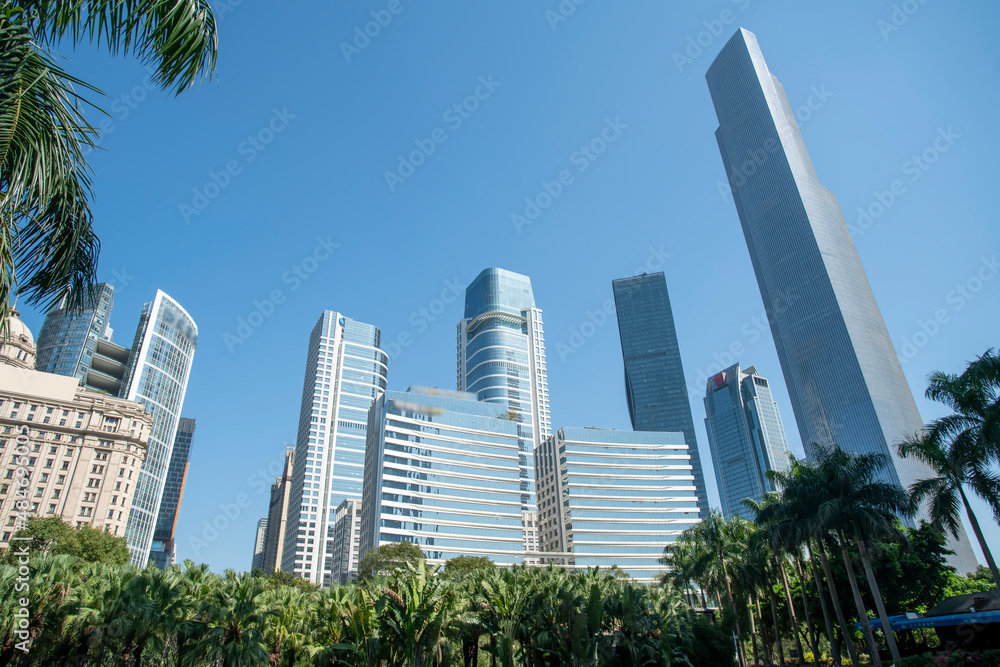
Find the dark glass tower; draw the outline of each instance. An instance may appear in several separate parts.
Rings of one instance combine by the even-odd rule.
[[[174,540],[177,516],[182,498],[188,467],[190,450],[196,425],[195,419],[181,417],[179,421],[173,449],[163,490],[163,494],[154,531],[150,555],[150,561],[158,567],[164,569],[175,562],[175,545]]]
[[[46,314],[38,339],[36,367],[38,371],[74,377],[82,381],[86,378],[98,343],[109,334],[109,320],[114,300],[114,289],[110,284],[102,283],[96,286],[92,299],[88,299],[85,307],[81,309],[66,308],[65,300]]]
[[[888,454],[893,463],[884,473],[885,480],[908,488],[914,481],[931,476],[930,469],[912,458],[902,459],[896,454],[895,443],[923,428],[922,421],[836,198],[818,179],[782,85],[769,71],[754,34],[741,28],[723,48],[705,75],[719,121],[716,136],[769,321],[803,445],[811,457],[814,443],[837,445],[848,452]],[[965,534],[953,547],[960,571],[976,563]]]
[[[626,396],[631,421],[634,431],[683,432],[691,457],[700,517],[707,517],[709,510],[704,479],[678,343],[664,274],[660,272],[615,280],[613,286],[625,372]]]

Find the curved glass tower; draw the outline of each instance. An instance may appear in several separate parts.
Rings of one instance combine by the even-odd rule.
[[[281,569],[319,585],[328,585],[339,579],[340,563],[334,563],[336,509],[346,499],[361,500],[368,415],[369,408],[386,390],[388,357],[381,349],[381,332],[377,327],[353,320],[333,311],[325,311],[312,330],[309,344],[289,500]]]
[[[541,309],[536,309],[529,277],[499,268],[488,268],[481,272],[466,289],[464,318],[458,325],[458,389],[476,394],[479,400],[497,404],[498,415],[504,415],[518,423],[522,507],[526,551],[537,551],[537,515],[535,489],[534,451],[550,435],[551,427]]]
[[[914,481],[931,476],[930,469],[912,458],[902,460],[894,447],[905,436],[921,431],[924,426],[836,198],[818,179],[784,89],[768,68],[754,34],[741,28],[721,51],[705,75],[719,122],[716,136],[765,307],[803,445],[811,457],[813,443],[838,446],[848,452],[888,454],[893,463],[884,473],[884,480],[909,488]],[[965,534],[954,547],[961,572],[975,562]]]
[[[161,502],[197,341],[197,326],[188,313],[172,298],[158,290],[153,301],[144,305],[123,384],[128,392],[122,397],[140,403],[154,419],[149,438],[147,455],[135,483],[135,494],[125,533],[131,555],[131,562],[138,567],[145,567],[148,563],[155,525]]]
[[[86,379],[98,342],[108,336],[110,315],[114,301],[114,290],[112,284],[102,283],[97,285],[92,299],[88,299],[84,309],[67,308],[64,300],[59,306],[47,312],[37,341],[37,352],[36,367],[38,371],[76,377],[82,382]]]

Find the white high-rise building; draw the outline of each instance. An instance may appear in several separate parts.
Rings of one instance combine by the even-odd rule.
[[[458,365],[457,382],[459,390],[476,394],[479,400],[497,404],[499,412],[518,423],[522,515],[525,551],[537,551],[538,546],[534,453],[551,432],[542,311],[536,307],[529,277],[499,268],[488,268],[481,272],[466,289],[464,318],[458,323],[457,348]]]
[[[313,329],[309,343],[296,446],[281,567],[285,572],[326,587],[339,579],[340,564],[334,562],[334,533],[337,507],[346,499],[361,500],[368,413],[370,406],[386,389],[388,356],[381,350],[380,329],[326,310]]]

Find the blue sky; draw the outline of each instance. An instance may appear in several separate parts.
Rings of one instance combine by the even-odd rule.
[[[380,326],[385,344],[401,343],[389,369],[391,389],[415,384],[455,387],[455,325],[462,315],[461,290],[483,267],[498,266],[531,275],[537,303],[544,311],[553,424],[628,428],[617,326],[604,310],[613,279],[649,269],[666,271],[705,470],[712,470],[703,424],[704,377],[737,360],[770,378],[794,452],[802,449],[732,198],[722,191],[725,175],[713,133],[717,125],[703,72],[738,25],[755,32],[771,69],[785,86],[821,180],[837,195],[849,224],[857,226],[856,244],[925,421],[945,413],[922,397],[929,371],[953,371],[997,343],[999,230],[994,217],[1000,51],[988,29],[1000,19],[995,3],[902,2],[851,0],[834,4],[770,0],[716,0],[687,7],[651,2],[432,3],[408,1],[268,4],[219,0],[215,5],[221,34],[218,79],[177,97],[149,88],[143,65],[84,46],[68,54],[70,71],[107,92],[103,149],[93,155],[96,224],[102,240],[100,278],[117,286],[113,323],[118,343],[130,344],[142,304],[161,288],[185,306],[199,324],[199,345],[183,413],[199,421],[178,526],[178,556],[209,563],[214,570],[249,568],[257,519],[266,515],[269,483],[296,431],[308,333],[325,308]],[[227,508],[235,517],[219,535],[205,528]],[[990,543],[1000,547],[1000,531],[980,504]],[[39,332],[43,314],[22,307],[27,325]],[[580,151],[601,135],[607,141],[601,154]],[[912,161],[927,150],[934,163]]]

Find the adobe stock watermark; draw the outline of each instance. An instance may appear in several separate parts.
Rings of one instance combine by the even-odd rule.
[[[209,171],[206,182],[200,187],[194,188],[190,203],[182,203],[177,207],[185,224],[189,224],[192,217],[200,215],[231,183],[235,177],[242,173],[244,167],[254,161],[275,139],[277,135],[284,131],[296,116],[288,112],[287,107],[281,109],[273,108],[271,117],[265,125],[254,133],[249,135],[237,146],[236,153],[244,159],[230,159],[218,172]]]
[[[243,4],[244,0],[214,0],[212,4],[214,16],[219,23],[224,20],[226,14],[232,12]]]
[[[560,24],[568,20],[576,11],[578,7],[584,4],[587,0],[561,0],[554,10],[550,9],[546,10],[544,15],[552,31],[557,30]]]
[[[719,37],[728,32],[725,27],[736,22],[737,15],[733,10],[728,8],[721,11],[717,18],[705,20],[701,24],[706,28],[687,38],[685,47],[682,52],[676,51],[672,54],[672,58],[679,72],[683,73],[686,66],[692,64],[705,53],[706,49],[712,45]],[[744,11],[751,5],[751,0],[731,0],[732,4],[736,5],[739,11]]]
[[[551,181],[541,180],[541,189],[536,195],[524,198],[525,206],[523,211],[511,213],[510,219],[517,233],[522,235],[524,227],[533,224],[552,203],[562,195],[566,188],[575,182],[575,177],[570,169],[564,169]],[[569,157],[570,164],[576,168],[576,172],[582,174],[607,150],[610,145],[617,141],[629,126],[620,120],[620,115],[613,119],[605,117],[605,123],[600,133],[588,142],[579,146]]]
[[[776,290],[772,308],[765,308],[761,313],[746,320],[739,329],[740,336],[731,341],[723,351],[712,353],[713,362],[694,374],[694,383],[688,386],[689,395],[697,398],[703,396],[708,379],[735,364],[747,351],[747,344],[755,344],[770,328],[770,323],[776,316],[785,313],[792,304],[799,301],[801,297],[795,289]]]
[[[585,311],[585,317],[582,322],[569,328],[566,342],[558,341],[555,348],[561,362],[565,363],[568,358],[584,347],[586,343],[596,335],[598,331],[610,321],[616,319],[616,307],[614,298],[609,298],[604,301],[599,309]],[[643,263],[634,270],[631,276],[636,276],[661,271],[672,254],[665,252],[662,245],[657,248],[650,246],[648,249],[649,253]]]
[[[361,25],[356,25],[353,31],[354,35],[351,42],[340,41],[339,47],[347,63],[351,63],[352,59],[358,55],[372,43],[393,20],[393,16],[397,16],[406,8],[401,0],[389,0],[384,9],[373,10],[369,12],[373,19]]]
[[[456,279],[445,279],[439,295],[432,299],[425,305],[413,311],[407,319],[409,328],[403,330],[387,343],[383,345],[383,350],[391,360],[399,359],[405,349],[411,346],[414,342],[414,335],[418,335],[424,332],[447,311],[449,306],[462,298],[466,285]]]
[[[153,81],[156,71],[153,67],[146,66],[147,76],[137,85],[113,99],[109,107],[111,115],[103,117],[95,128],[98,135],[93,146],[83,146],[82,151],[85,156],[94,151],[103,141],[109,135],[115,131],[117,122],[126,120],[158,87]]]
[[[906,183],[903,179],[894,179],[886,190],[873,192],[874,200],[866,206],[858,207],[858,215],[854,225],[848,225],[852,238],[856,238],[862,235],[868,230],[908,191]],[[914,155],[901,166],[902,174],[909,177],[909,183],[915,183],[939,160],[942,154],[950,150],[961,136],[954,132],[949,125],[947,128],[938,128],[937,135],[931,145],[920,153]]]
[[[716,184],[721,200],[726,201],[731,196],[733,187],[740,188],[768,162],[773,154],[781,152],[782,148],[781,143],[773,137],[768,137],[760,148],[753,151],[747,151],[747,159],[739,165],[727,176],[728,182],[719,180]],[[805,103],[796,108],[794,112],[797,123],[800,128],[810,120],[815,112],[822,108],[825,104],[834,94],[826,89],[826,84],[810,87],[810,94]]]
[[[414,140],[415,149],[406,154],[398,154],[398,163],[394,171],[385,170],[384,177],[391,192],[395,192],[396,188],[403,183],[436,152],[438,146],[448,141],[448,133],[442,128],[438,127],[429,133],[429,138]],[[480,108],[482,102],[487,101],[502,84],[494,80],[493,74],[478,77],[478,84],[470,95],[446,108],[442,114],[442,119],[453,131],[458,130],[471,115]]]
[[[275,287],[262,300],[252,300],[252,307],[246,316],[237,317],[235,330],[223,332],[223,341],[231,354],[237,347],[245,342],[269,319],[274,315],[279,306],[285,303],[287,299],[285,289]],[[317,237],[317,243],[310,253],[281,274],[280,280],[282,284],[289,286],[288,293],[296,292],[341,245],[332,241],[329,235],[325,238]]]
[[[898,350],[900,361],[905,365],[940,332],[942,327],[951,321],[952,315],[964,309],[1000,271],[996,253],[990,257],[983,256],[975,272],[964,282],[957,285],[946,294],[946,302],[951,308],[937,308],[930,319],[917,321],[917,329],[911,334],[903,338]]]
[[[231,502],[218,504],[218,513],[210,520],[204,519],[202,525],[200,533],[189,538],[189,546],[193,551],[196,559],[202,551],[215,541],[238,519],[242,512],[251,506],[253,497],[259,496],[270,490],[271,483],[284,469],[284,459],[270,461],[266,467],[261,467],[247,477],[247,484],[253,491],[253,495],[243,492],[236,495]]]
[[[879,19],[876,24],[885,41],[889,40],[891,34],[900,30],[909,20],[914,15],[920,10],[921,6],[926,4],[929,0],[905,0],[898,4],[893,4],[891,13],[888,20],[884,19]]]

